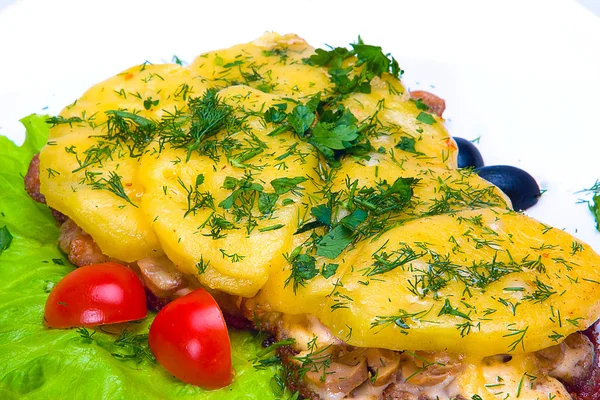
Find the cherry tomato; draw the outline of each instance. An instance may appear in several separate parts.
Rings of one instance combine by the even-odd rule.
[[[199,386],[206,389],[216,389],[229,385],[232,379],[231,350],[228,332],[222,312],[213,297],[203,289],[198,289],[168,304],[162,309],[158,313],[150,328],[149,335],[149,345],[158,362],[169,372],[182,381]]]
[[[77,326],[92,326],[117,323],[140,319],[147,315],[146,300],[143,286],[140,280],[132,270],[118,263],[109,262],[105,263],[81,267],[71,272],[61,279],[52,290],[45,305],[44,318],[47,326],[53,328],[69,328]]]

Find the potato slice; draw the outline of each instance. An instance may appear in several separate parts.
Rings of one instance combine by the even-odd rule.
[[[231,133],[220,132],[214,140],[231,140],[243,146],[233,152],[229,159],[223,155],[217,162],[205,156],[194,155],[185,163],[186,151],[182,149],[164,150],[157,158],[151,151],[142,158],[139,179],[146,189],[142,202],[142,206],[167,255],[182,272],[196,276],[200,282],[208,287],[251,298],[263,286],[272,270],[283,268],[285,262],[284,253],[288,252],[304,208],[305,196],[315,190],[310,180],[319,160],[310,144],[300,143],[294,146],[294,155],[289,155],[293,162],[287,161],[293,140],[290,133],[270,137],[271,128],[262,126],[258,117],[251,117],[246,120],[248,130]],[[227,103],[246,110],[269,107],[271,103],[284,100],[240,84],[223,90],[217,94]],[[251,190],[229,210],[218,205],[232,195],[233,190],[224,188],[226,179],[247,180],[260,186],[261,190]],[[239,153],[244,151],[247,140],[264,147],[264,151],[251,158],[252,168],[245,169],[232,166],[231,161]],[[212,197],[212,207],[206,206],[189,213],[188,196],[193,189]],[[301,178],[295,190],[276,195],[272,182],[280,178],[288,179]],[[261,195],[269,196],[277,204],[273,212],[262,212],[259,205]],[[248,205],[253,203],[238,220],[235,207]],[[222,218],[223,229],[216,233],[217,218]],[[197,176],[202,176],[203,183],[196,186]]]
[[[446,351],[484,356],[512,352],[516,353],[531,352],[551,346],[563,338],[592,324],[600,311],[600,300],[597,295],[600,278],[600,257],[590,248],[563,231],[550,228],[528,217],[499,208],[490,208],[417,219],[387,232],[374,242],[367,242],[356,248],[357,255],[341,277],[335,292],[327,300],[319,315],[323,322],[339,337],[347,337],[350,344],[361,347],[381,347],[398,350]]]

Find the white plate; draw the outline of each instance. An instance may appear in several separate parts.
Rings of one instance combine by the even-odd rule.
[[[586,205],[576,203],[583,195],[574,192],[590,186],[600,177],[600,20],[574,1],[394,1],[264,1],[234,2],[135,1],[25,0],[12,2],[0,10],[0,133],[20,143],[23,132],[17,119],[34,112],[56,114],[93,84],[131,66],[148,60],[154,62],[170,61],[174,53],[187,62],[200,53],[252,40],[268,30],[297,33],[319,48],[327,44],[342,46],[354,41],[360,33],[367,43],[380,45],[398,59],[406,72],[404,80],[409,88],[429,90],[447,99],[447,126],[451,134],[471,139],[481,137],[479,147],[487,164],[509,164],[528,170],[547,191],[536,206],[527,212],[534,217],[568,231],[600,250],[600,236]]]

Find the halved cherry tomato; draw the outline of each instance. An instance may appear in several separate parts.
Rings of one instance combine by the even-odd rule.
[[[79,326],[92,326],[117,323],[141,319],[147,315],[146,299],[143,286],[140,280],[132,270],[118,263],[109,262],[105,263],[81,267],[71,272],[61,279],[52,290],[45,304],[44,319],[47,326],[53,328],[69,328]]]
[[[151,349],[158,362],[169,372],[182,381],[199,386],[206,389],[216,389],[229,385],[232,379],[231,350],[228,332],[222,312],[213,297],[203,289],[198,289],[168,304],[162,309],[158,313],[150,328],[148,340]]]

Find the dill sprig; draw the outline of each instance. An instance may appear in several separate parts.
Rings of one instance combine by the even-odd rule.
[[[536,286],[534,291],[524,297],[524,299],[532,301],[535,303],[540,303],[546,300],[551,296],[557,293],[552,286],[546,284],[539,280],[539,277],[536,277],[534,282]]]
[[[525,351],[524,340],[526,334],[530,326],[527,326],[523,329],[517,329],[513,326],[516,324],[509,324],[508,329],[509,333],[502,336],[513,339],[515,339],[509,345],[508,352],[512,352],[520,345],[523,351]]]
[[[124,361],[131,360],[138,364],[144,361],[155,363],[156,360],[149,347],[148,340],[148,334],[138,334],[130,332],[126,327],[115,340],[110,340],[103,336],[97,336],[95,330],[91,333],[86,327],[81,327],[76,331],[86,342],[91,343],[95,341],[98,346],[110,352],[113,357],[119,360]]]
[[[54,117],[50,117],[46,119],[46,123],[50,125],[51,128],[55,127],[55,126],[63,124],[68,124],[71,128],[73,124],[74,123],[79,123],[83,122],[83,119],[75,116],[67,118],[60,116],[56,116]]]
[[[372,328],[379,327],[384,328],[391,325],[394,325],[400,328],[404,333],[408,333],[405,331],[411,327],[407,324],[409,320],[417,320],[421,319],[428,314],[430,310],[424,310],[412,313],[404,310],[400,309],[398,313],[399,314],[387,316],[376,316],[374,320],[371,323],[370,327]]]
[[[409,246],[405,244],[403,245],[397,250],[390,251],[389,253],[383,250],[387,244],[386,241],[372,256],[374,260],[373,267],[367,274],[367,276],[371,276],[386,273],[413,261],[418,259],[426,254],[426,252],[416,252]]]
[[[174,148],[181,148],[187,150],[187,156],[186,161],[189,161],[192,153],[201,149],[201,144],[209,138],[215,135],[221,130],[225,128],[232,130],[241,126],[241,121],[237,119],[233,116],[233,108],[225,103],[218,97],[216,89],[209,89],[200,97],[190,97],[188,100],[188,106],[190,114],[189,121],[190,122],[189,131],[182,130],[177,118],[170,120],[170,124],[177,129],[165,130],[160,135],[161,148],[167,143]]]
[[[207,191],[205,192],[200,192],[199,187],[204,181],[204,175],[200,174],[196,178],[194,185],[186,185],[180,177],[178,177],[178,183],[186,193],[187,203],[187,209],[184,214],[184,218],[188,216],[191,213],[195,215],[198,210],[205,208],[215,210],[214,199],[211,193]]]
[[[110,192],[124,200],[132,205],[137,208],[138,206],[133,203],[125,191],[122,182],[122,177],[118,175],[115,171],[110,171],[108,174],[108,179],[103,177],[104,178],[96,179],[97,173],[86,173],[87,184],[91,186],[93,190],[106,190]]]
[[[141,156],[146,148],[151,142],[157,134],[156,123],[151,120],[131,112],[120,110],[107,110],[106,114],[108,118],[106,123],[107,133],[103,138],[106,140],[119,146],[125,145],[129,149],[131,158],[136,158]]]

